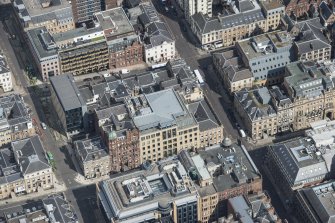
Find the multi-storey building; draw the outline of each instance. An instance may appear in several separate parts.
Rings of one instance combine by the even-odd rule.
[[[212,54],[213,63],[218,75],[224,86],[228,91],[229,93],[233,93],[239,91],[243,89],[249,89],[253,87],[254,83],[254,78],[252,73],[249,68],[245,67],[241,58],[238,54],[236,50],[230,50],[223,52],[216,52]]]
[[[335,218],[335,210],[333,204],[335,197],[334,198],[335,188],[335,182],[328,182],[323,184],[308,188],[301,189],[297,191],[295,200],[294,205],[295,216],[299,219],[297,220],[310,223],[333,222]]]
[[[254,139],[258,139],[277,134],[277,115],[274,109],[271,104],[271,96],[269,90],[265,87],[249,90],[244,89],[238,92],[235,92],[234,99],[234,106],[236,110],[240,116],[244,124],[244,126],[248,134]]]
[[[282,87],[274,87],[269,90],[265,88],[251,90],[249,91],[245,89],[235,93],[235,107],[239,113],[243,120],[247,131],[253,139],[259,139],[270,135],[274,135],[278,132],[290,130],[295,131],[310,127],[310,123],[327,118],[334,119],[334,98],[335,94],[332,77],[335,71],[333,63],[329,62],[323,63],[310,62],[296,62],[286,65],[284,81]]]
[[[175,58],[176,56],[175,42],[174,37],[169,28],[160,18],[157,13],[155,8],[151,2],[146,2],[141,4],[136,8],[143,13],[137,15],[137,21],[136,25],[141,26],[139,30],[142,31],[142,39],[144,46],[144,59],[146,63],[151,64],[159,63],[163,63]]]
[[[78,218],[76,214],[71,206],[70,202],[68,201],[63,193],[58,193],[56,194],[49,194],[48,197],[43,198],[37,201],[31,201],[26,203],[22,203],[14,205],[8,205],[0,210],[0,219],[8,223],[27,222],[50,222],[50,220],[57,222],[68,222],[79,223]]]
[[[146,28],[144,39],[145,62],[149,64],[159,63],[166,62],[171,59],[174,59],[176,55],[175,43],[173,35],[170,32],[167,25],[163,22],[154,22],[149,24]]]
[[[285,77],[283,85],[288,96],[294,104],[294,122],[292,126],[293,130],[298,130],[308,128],[311,122],[314,122],[326,118],[334,119],[334,95],[335,97],[334,83],[332,77],[335,71],[333,63],[327,64],[318,64],[311,62],[296,62],[286,66],[287,77]]]
[[[192,149],[199,148],[199,126],[193,116],[188,111],[177,92],[172,89],[168,89],[148,94],[144,94],[130,99],[125,102],[136,127],[139,131],[140,139],[140,149],[141,163],[146,160],[156,161],[161,159],[178,153],[183,149]],[[164,100],[164,104],[160,103]]]
[[[117,7],[103,12],[95,13],[95,21],[99,24],[103,31],[107,42],[109,54],[109,68],[116,68],[129,66],[139,64],[143,62],[143,46],[140,40],[128,18],[124,11],[121,7]]]
[[[153,222],[158,220],[162,222],[173,222],[177,223],[192,222],[198,222],[198,212],[199,214],[197,192],[192,181],[188,177],[187,171],[176,157],[171,158],[158,162],[157,164],[147,165],[142,169],[119,175],[112,176],[111,179],[101,182],[97,186],[98,202],[108,222],[120,223],[125,222]]]
[[[111,172],[115,172],[124,171],[128,169],[132,169],[137,167],[141,164],[140,161],[139,132],[135,127],[126,107],[124,104],[114,105],[106,108],[96,109],[97,124],[103,139],[108,147],[110,158],[111,168]]]
[[[8,198],[14,195],[14,196],[36,192],[41,189],[46,190],[54,187],[54,177],[51,166],[48,163],[43,146],[38,135],[33,136],[33,137],[11,142],[11,146],[8,148],[4,148],[0,150],[1,157],[3,157],[0,162],[1,175],[0,176],[0,199]]]
[[[79,162],[79,164],[83,172],[84,177],[87,179],[92,178],[96,178],[107,175],[109,174],[111,169],[110,164],[110,160],[108,155],[106,146],[103,141],[100,137],[96,137],[91,139],[75,141],[74,144],[75,154]]]
[[[46,28],[51,34],[64,32],[75,28],[71,6],[70,1],[59,1],[51,0],[41,1],[21,0],[17,0],[12,2],[17,16],[17,17],[21,25],[25,31],[31,29],[45,26]]]
[[[335,12],[333,11],[334,9],[334,3],[330,2],[329,4],[327,1],[322,1],[320,4],[319,8],[320,14],[320,18],[321,22],[325,27],[330,26],[335,22]]]
[[[197,13],[192,16],[190,22],[192,31],[197,37],[203,48],[209,48],[234,45],[236,41],[265,32],[276,29],[279,25],[280,17],[283,12],[283,7],[279,2],[274,4],[270,1],[269,3],[264,2],[260,5],[255,0],[241,0],[237,1],[231,1],[227,7],[217,18],[211,18],[201,13]],[[273,0],[274,2],[279,0]]]
[[[27,33],[29,39],[28,44],[29,47],[40,73],[43,81],[48,81],[50,77],[55,76],[60,74],[59,61],[58,53],[57,51],[57,47],[52,37],[45,27],[37,28],[28,30]]]
[[[285,6],[283,5],[282,1],[274,0],[260,0],[259,3],[265,16],[267,19],[267,27],[269,31],[271,31],[275,30],[279,27],[281,18],[285,10]]]
[[[293,51],[297,60],[304,61],[321,61],[330,60],[331,54],[331,46],[330,42],[324,34],[327,29],[321,25],[319,17],[299,22],[294,22],[291,20],[288,21],[288,28],[290,31],[291,35],[295,37],[293,47]]]
[[[50,78],[50,82],[51,86],[50,88],[51,94],[51,100],[60,122],[63,128],[63,131],[69,135],[78,133],[84,130],[85,126],[87,126],[85,115],[87,111],[87,106],[82,97],[77,87],[74,82],[73,76],[67,74]]]
[[[81,23],[93,20],[94,14],[103,10],[102,6],[103,8],[102,0],[90,0],[86,1],[78,0],[73,0],[75,1],[71,1],[72,10],[75,23]]]
[[[223,145],[217,145],[209,147],[195,155],[191,156],[186,151],[182,151],[179,156],[181,161],[187,170],[190,177],[196,183],[196,187],[199,194],[198,209],[198,221],[205,223],[217,221],[220,216],[221,218],[226,206],[228,198],[255,193],[262,191],[262,180],[259,172],[249,155],[244,146],[240,146],[236,144],[231,144],[230,139],[225,139]]]
[[[31,117],[28,109],[23,99],[20,95],[15,94],[11,94],[6,96],[0,97],[0,146],[6,145],[15,140],[25,138],[31,136],[35,134],[35,129],[33,126]]]
[[[75,75],[89,73],[95,71],[105,70],[108,68],[109,58],[108,49],[103,30],[99,26],[91,28],[88,28],[84,27],[79,28],[58,34],[53,34],[53,39],[58,47],[59,65],[61,73],[71,73]]]
[[[268,147],[268,152],[265,161],[266,173],[271,179],[276,186],[287,199],[291,199],[295,191],[301,188],[308,187],[321,182],[329,177],[330,167],[332,164],[332,158],[335,153],[333,150],[332,146],[327,147],[316,147],[310,138],[296,138],[291,140],[274,144]]]
[[[45,27],[32,29],[27,31],[29,40],[29,46],[42,77],[42,81],[49,81],[49,78],[64,73],[71,73],[75,75],[88,73],[93,71],[106,70],[108,67],[108,49],[103,30],[99,26],[91,28],[82,27],[64,32],[51,35]]]
[[[193,115],[197,122],[199,126],[199,146],[200,148],[204,148],[210,146],[220,144],[223,140],[223,127],[220,122],[218,118],[215,116],[210,107],[208,103],[204,100],[201,100],[194,102],[186,105],[188,109]]]
[[[186,19],[189,21],[190,21],[192,15],[193,15],[197,13],[201,13],[210,17],[212,17],[213,12],[212,11],[213,1],[211,0],[202,1],[198,0],[178,0],[177,2],[181,9],[182,9]]]
[[[285,222],[280,219],[271,203],[271,199],[267,193],[262,192],[262,193],[244,196],[239,196],[228,199],[228,216],[233,216],[234,220],[243,222],[248,221],[250,222],[265,221],[276,223],[280,223]],[[228,219],[227,220],[229,223]]]
[[[0,54],[0,86],[3,90],[5,92],[11,91],[13,88],[12,79],[12,75],[10,69],[4,56]]]
[[[313,6],[316,9],[318,9],[319,3],[320,5],[321,0],[284,0],[283,2],[285,6],[285,11],[287,15],[292,16],[297,18],[305,16],[308,16],[310,12],[310,10]]]
[[[282,83],[285,71],[285,66],[293,60],[293,55],[291,50],[292,46],[292,39],[286,31],[276,31],[269,33],[265,34],[249,38],[249,39],[239,41],[236,43],[236,47],[241,58],[244,64],[250,69],[253,74],[255,82],[255,85],[259,85],[262,86],[266,84],[271,85],[271,84]]]

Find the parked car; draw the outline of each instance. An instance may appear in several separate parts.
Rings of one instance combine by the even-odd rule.
[[[48,129],[47,128],[46,124],[42,122],[41,121],[41,125],[44,130]]]

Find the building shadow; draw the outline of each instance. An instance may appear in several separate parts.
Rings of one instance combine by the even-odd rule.
[[[69,166],[70,169],[76,172],[77,172],[77,171],[73,162],[72,159],[71,155],[68,150],[69,149],[67,146],[63,146],[59,149],[64,155],[64,163]]]
[[[106,223],[106,222],[101,211],[98,206],[97,201],[96,185],[89,185],[76,189],[72,191],[77,203],[82,216],[83,220],[84,223]]]

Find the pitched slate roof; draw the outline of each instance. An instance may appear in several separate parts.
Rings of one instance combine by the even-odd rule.
[[[15,141],[12,142],[11,145],[12,148],[17,161],[19,163],[23,175],[28,174],[47,169],[51,168],[50,167],[46,158],[44,149],[42,144],[38,135],[33,136],[33,137]]]

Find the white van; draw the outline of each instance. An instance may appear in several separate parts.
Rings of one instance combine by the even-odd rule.
[[[243,138],[247,136],[246,135],[243,129],[239,129],[240,136]]]

